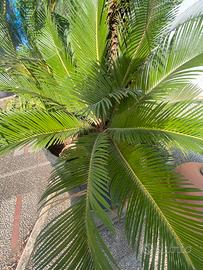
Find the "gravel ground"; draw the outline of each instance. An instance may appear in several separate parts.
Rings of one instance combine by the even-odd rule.
[[[110,249],[112,254],[118,263],[121,269],[124,270],[141,270],[139,263],[139,262],[135,257],[131,248],[129,248],[127,241],[125,236],[123,223],[119,224],[116,224],[116,235],[114,236],[107,230],[103,230],[101,234],[107,245]]]

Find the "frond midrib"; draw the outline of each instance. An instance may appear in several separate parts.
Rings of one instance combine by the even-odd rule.
[[[47,132],[34,134],[32,137],[32,135],[28,136],[22,140],[19,140],[18,143],[21,144],[21,143],[30,141],[32,139],[36,139],[37,137],[50,135],[52,134],[65,133],[69,131],[74,131],[72,130],[78,131],[82,128],[78,127],[77,128],[63,129],[65,130],[55,131]],[[15,144],[14,141],[13,143]]]
[[[138,130],[139,131],[143,130],[144,131],[149,131],[154,132],[152,131],[158,132],[169,133],[167,134],[182,136],[192,139],[201,141],[202,142],[203,142],[203,138],[197,137],[196,136],[183,133],[175,131],[159,128],[151,128],[141,127],[131,128],[127,128],[123,127],[125,128],[108,128],[107,130],[111,131],[115,130],[119,131],[123,131],[127,130],[130,131],[130,130],[134,131]]]
[[[68,76],[69,78],[70,76],[70,74],[67,68],[66,67],[65,63],[64,63],[60,54],[57,49],[56,45],[54,44],[55,49],[56,47],[57,54],[61,62],[63,67],[64,67],[64,69],[66,72]]]
[[[145,28],[142,34],[142,36],[134,53],[133,54],[132,58],[129,64],[126,72],[124,76],[124,78],[122,82],[122,86],[123,85],[129,73],[134,60],[136,55],[140,48],[142,44],[142,42],[144,38],[147,34],[148,29],[151,19],[151,12],[150,10],[150,15],[145,25]],[[148,5],[149,7],[149,2]]]
[[[53,42],[54,40],[53,44],[54,43],[53,45],[55,49],[56,53],[57,54],[64,69],[68,76],[69,78],[70,76],[71,78],[70,73],[67,68],[60,54],[60,52],[55,42],[54,36],[52,34]],[[51,33],[51,30],[50,31]]]
[[[176,240],[176,243],[179,244],[180,247],[183,253],[186,257],[191,266],[194,267],[194,265],[192,261],[187,252],[187,251],[178,235],[176,233],[173,227],[167,219],[162,211],[152,196],[143,184],[142,182],[136,174],[123,155],[118,147],[115,142],[112,141],[112,142],[114,146],[115,147],[124,163],[127,167],[134,177],[134,178],[138,184],[142,191],[148,198],[152,203],[154,206],[160,217],[167,226]]]
[[[88,212],[90,211],[89,198],[89,186],[91,181],[90,177],[91,179],[90,173],[91,175],[91,170],[93,162],[94,153],[96,148],[96,144],[99,138],[99,137],[98,135],[96,139],[95,139],[93,147],[91,153],[89,164],[88,172],[87,183],[86,200],[86,204],[85,208],[86,210],[85,215],[86,219],[85,220],[85,225],[87,233],[89,231],[88,224],[87,219],[88,221]],[[91,249],[89,245],[88,244],[88,248],[91,253]],[[88,237],[89,233],[87,235]]]
[[[180,68],[185,65],[191,61],[195,58],[203,54],[203,50],[202,52],[196,54],[196,55],[189,58],[188,58],[180,64],[171,70],[167,73],[154,85],[149,89],[147,89],[147,95],[151,93],[154,90],[169,77]]]
[[[96,38],[96,58],[99,63],[100,58],[99,51],[99,35],[98,31],[99,33],[98,28],[98,24],[99,26],[98,21],[98,11],[96,6],[96,21],[95,19],[96,23],[96,32],[95,30]]]

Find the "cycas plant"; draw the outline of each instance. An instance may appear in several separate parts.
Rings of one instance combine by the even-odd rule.
[[[4,138],[1,148],[1,154],[28,143],[39,149],[61,142],[70,137],[75,141],[67,152],[59,161],[51,176],[49,185],[42,198],[42,205],[82,184],[87,186],[78,200],[49,224],[42,232],[37,240],[34,261],[36,269],[96,269],[107,270],[119,268],[104,242],[96,225],[95,218],[99,219],[108,229],[114,232],[114,226],[108,214],[116,207],[119,219],[123,216],[128,242],[140,257],[141,269],[199,270],[203,269],[203,226],[202,197],[198,195],[199,190],[186,180],[175,175],[173,159],[169,149],[179,148],[184,152],[189,150],[200,151],[203,144],[203,109],[202,102],[197,100],[200,88],[192,82],[203,72],[203,16],[196,17],[170,31],[180,1],[148,0],[111,1],[105,0],[92,0],[80,1],[62,0],[51,10],[46,7],[37,14],[41,27],[33,35],[30,47],[18,52],[12,47],[12,43],[2,18],[0,32],[1,48],[4,53],[3,59],[9,64],[10,68],[3,66],[0,76],[0,89],[31,97],[38,97],[47,106],[30,110],[13,109],[0,114],[0,132]]]

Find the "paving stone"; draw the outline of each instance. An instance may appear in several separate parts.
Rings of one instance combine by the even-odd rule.
[[[14,157],[20,156],[24,154],[24,148],[18,148],[20,149],[16,149],[13,154]]]
[[[28,155],[15,156],[14,158],[13,153],[11,154],[4,157],[1,156],[0,159],[0,173],[2,174],[17,171],[21,169],[23,169],[27,167],[33,166],[38,164],[38,159],[37,155],[28,154]]]
[[[16,153],[12,152],[5,156],[0,158],[0,270],[11,269],[10,267],[16,263],[15,260],[21,251],[25,239],[30,231],[33,227],[38,217],[38,202],[48,182],[48,178],[52,169],[52,168],[43,151],[36,153],[30,153],[30,148],[25,149]],[[11,244],[12,244],[13,234],[17,241],[17,248],[14,253]],[[22,204],[18,210],[18,213],[14,212],[16,211],[17,198],[21,197]]]
[[[6,269],[5,267],[12,257],[11,242],[12,230],[13,218],[13,214],[15,207],[16,198],[13,196],[8,199],[4,199],[1,204],[0,211],[0,259],[0,270],[2,270]]]

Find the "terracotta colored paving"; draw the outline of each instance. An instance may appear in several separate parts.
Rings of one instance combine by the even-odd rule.
[[[22,196],[20,195],[16,197],[16,202],[15,209],[13,217],[13,222],[11,238],[11,246],[12,252],[16,252],[18,246],[20,230],[20,219],[22,207]]]

